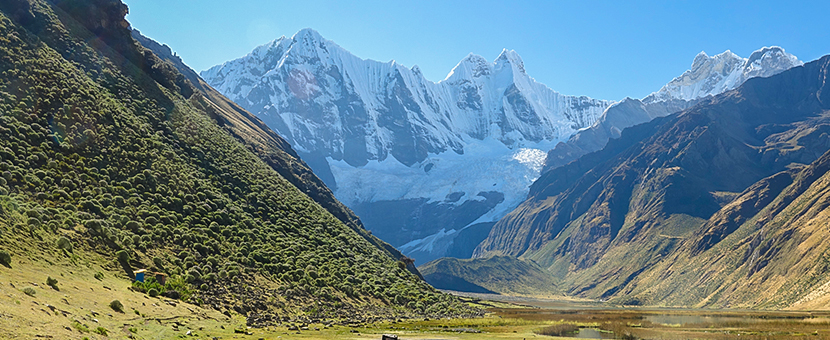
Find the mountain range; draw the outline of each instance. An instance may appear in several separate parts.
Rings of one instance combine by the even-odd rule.
[[[756,307],[773,308],[821,306],[828,301],[824,278],[828,270],[825,257],[827,230],[816,227],[826,222],[827,165],[830,160],[830,98],[827,92],[829,56],[766,78],[751,78],[735,90],[705,99],[683,111],[623,130],[619,138],[597,151],[543,174],[532,186],[528,200],[497,223],[475,251],[477,257],[507,255],[533,261],[549,271],[569,294],[634,304],[709,307]]]
[[[710,58],[702,53],[696,57],[691,69],[642,101],[629,99],[619,102],[563,95],[532,79],[517,52],[505,50],[492,62],[472,53],[466,57],[440,82],[427,81],[416,66],[409,68],[392,61],[386,63],[362,59],[307,28],[291,37],[283,37],[256,48],[247,55],[200,72],[206,82],[249,111],[285,138],[329,187],[333,188],[335,196],[353,210],[375,235],[397,247],[420,264],[442,256],[469,257],[494,224],[527,197],[529,187],[541,173],[573,160],[576,156],[601,149],[610,138],[618,137],[620,129],[687,108],[704,97],[731,89],[751,77],[771,75],[801,63],[779,47],[761,49],[745,60],[728,51]]]
[[[786,52],[781,47],[765,47],[753,52],[749,58],[742,58],[729,51],[710,57],[703,51],[694,58],[691,68],[665,85],[660,90],[640,99],[627,98],[608,107],[598,121],[589,128],[578,131],[565,142],[557,144],[548,154],[542,173],[567,164],[585,154],[602,149],[610,139],[619,138],[621,132],[624,128],[647,122],[657,117],[662,117],[692,106],[704,98],[722,93],[735,88],[750,78],[759,77],[767,77],[802,64],[796,57]]]

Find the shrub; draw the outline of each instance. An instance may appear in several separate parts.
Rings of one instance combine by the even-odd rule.
[[[122,313],[124,313],[123,308],[123,304],[118,300],[113,300],[109,305],[111,309],[112,309],[117,312]]]
[[[97,272],[94,274],[94,278],[100,281],[103,280],[104,276],[105,275],[101,272]]]
[[[65,237],[60,237],[57,241],[57,246],[59,249],[63,249],[68,251],[72,251],[72,245],[69,239]]]
[[[121,264],[129,264],[130,259],[130,255],[124,250],[120,250],[116,252],[116,256],[118,260]]]
[[[8,267],[11,263],[11,256],[8,252],[4,250],[0,250],[0,264],[1,264]]]
[[[161,258],[157,257],[153,257],[152,262],[153,260],[154,265],[160,269],[164,269],[163,261]]]
[[[565,337],[569,337],[573,336],[578,333],[580,329],[577,325],[568,323],[563,323],[546,327],[536,332],[538,334],[550,336]]]
[[[159,291],[158,290],[154,288],[150,288],[147,292],[147,294],[151,297],[157,297],[159,295]]]
[[[22,290],[25,294],[29,296],[34,297],[36,293],[35,289],[31,287],[27,287]]]
[[[162,295],[169,298],[174,299],[178,299],[182,296],[181,295],[177,290],[166,290]]]
[[[104,327],[98,326],[93,332],[104,336],[108,336],[108,331]]]
[[[41,223],[41,222],[38,218],[34,217],[30,217],[28,220],[28,225],[32,226],[33,227],[39,227]]]
[[[202,276],[197,267],[195,267],[188,270],[187,274],[193,276],[195,280],[200,280]],[[193,282],[192,280],[188,282]]]
[[[59,288],[57,287],[58,281],[57,279],[51,278],[51,276],[50,275],[47,279],[46,284],[55,290],[59,291]]]

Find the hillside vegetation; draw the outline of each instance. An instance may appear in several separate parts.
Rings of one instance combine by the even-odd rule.
[[[301,192],[286,176],[318,181],[299,160],[294,168],[280,169],[280,161],[259,156],[270,153],[289,166],[292,158],[278,152],[291,152],[287,145],[256,151],[253,142],[232,134],[217,122],[216,108],[182,74],[131,38],[124,4],[111,0],[46,2],[38,0],[15,0],[0,2],[0,230],[0,249],[11,258],[0,273],[20,270],[24,262],[81,267],[102,260],[101,269],[125,278],[136,268],[169,273],[168,285],[134,285],[136,291],[157,293],[226,312],[241,314],[264,325],[278,321],[282,314],[339,320],[418,315],[453,315],[473,312],[449,296],[438,292],[410,272],[394,250],[368,234],[344,207],[336,218],[338,202],[331,200],[325,208],[310,198],[331,196],[319,187],[306,183]],[[237,121],[251,126],[242,115]]]

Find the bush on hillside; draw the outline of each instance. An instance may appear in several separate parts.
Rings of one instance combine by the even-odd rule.
[[[8,251],[2,250],[0,250],[0,264],[4,265],[5,266],[10,267],[11,263],[11,257]]]
[[[71,243],[69,239],[65,237],[60,237],[56,242],[58,249],[61,249],[66,250],[71,252],[73,248]]]
[[[130,257],[129,253],[128,253],[124,250],[120,250],[116,252],[116,257],[119,263],[123,265],[129,265]]]
[[[31,287],[27,287],[22,290],[25,294],[29,296],[34,297],[36,293],[35,289]]]
[[[61,290],[57,287],[58,281],[59,280],[52,278],[50,275],[47,279],[46,284],[55,290],[57,291]]]
[[[124,313],[123,307],[124,307],[122,303],[118,300],[113,300],[109,305],[109,307],[115,311],[120,313]]]

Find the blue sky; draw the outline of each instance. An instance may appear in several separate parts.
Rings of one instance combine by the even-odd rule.
[[[830,53],[830,1],[803,1],[799,2],[763,1],[732,2],[728,1],[445,1],[386,0],[382,1],[164,0],[124,0],[130,7],[129,21],[144,34],[171,47],[189,65],[198,71],[247,54],[255,47],[284,35],[290,36],[300,29],[310,27],[361,58],[383,61],[395,60],[407,66],[418,65],[429,80],[440,81],[470,51],[493,61],[503,48],[516,50],[523,59],[528,73],[537,80],[564,94],[616,100],[629,96],[641,99],[690,67],[693,57],[702,50],[713,56],[728,49],[743,57],[764,46],[779,45],[806,62]]]

